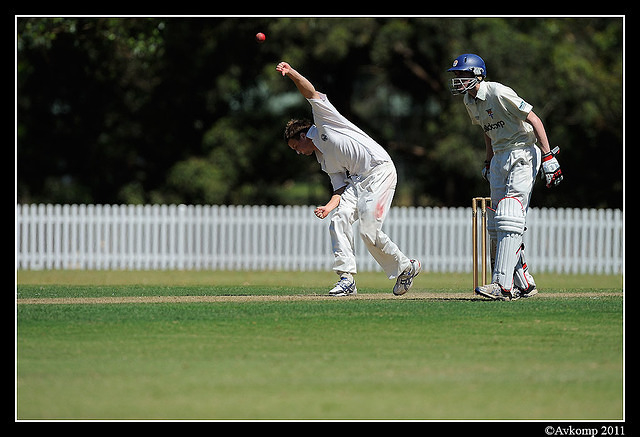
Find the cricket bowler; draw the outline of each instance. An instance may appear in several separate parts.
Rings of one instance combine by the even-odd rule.
[[[487,229],[490,236],[492,275],[492,283],[477,287],[475,293],[496,300],[513,300],[523,297],[530,297],[538,293],[533,277],[529,272],[524,256],[523,236],[532,188],[541,163],[548,188],[558,185],[564,179],[554,152],[550,148],[544,125],[532,109],[532,105],[521,98],[510,88],[499,83],[486,81],[486,66],[482,58],[474,54],[464,54],[457,57],[448,71],[454,74],[450,88],[453,95],[464,95],[463,101],[472,123],[483,127],[486,150],[486,158],[482,176],[490,182],[492,207],[489,211]]]
[[[322,169],[329,176],[333,190],[331,198],[326,205],[316,208],[314,212],[317,217],[323,219],[333,211],[329,226],[334,258],[333,270],[339,275],[339,280],[329,292],[330,296],[346,296],[358,294],[354,277],[357,273],[354,249],[353,224],[359,219],[359,232],[365,246],[390,279],[397,279],[393,291],[393,295],[403,295],[411,288],[414,278],[420,273],[421,263],[404,255],[397,246],[381,229],[392,202],[397,182],[396,169],[387,151],[363,131],[339,113],[324,94],[317,91],[311,82],[285,62],[280,62],[275,69],[291,79],[301,94],[312,106],[313,122],[306,120],[291,120],[286,126],[284,136],[288,146],[299,154],[310,156],[314,154]]]

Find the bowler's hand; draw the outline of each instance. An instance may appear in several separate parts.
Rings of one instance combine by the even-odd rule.
[[[276,66],[276,70],[280,72],[281,72],[282,76],[284,76],[293,70],[291,66],[286,62],[281,62]]]
[[[329,214],[331,210],[326,208],[325,206],[320,206],[322,207],[317,207],[314,211],[314,213],[318,218],[323,219]]]

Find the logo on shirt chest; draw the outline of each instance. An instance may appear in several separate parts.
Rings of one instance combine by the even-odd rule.
[[[500,120],[495,123],[488,123],[483,126],[484,132],[488,132],[492,130],[503,128],[505,127],[505,122],[501,120]]]
[[[328,137],[324,132],[320,137],[322,141],[327,141]]]
[[[483,125],[483,129],[486,133],[492,130],[503,128],[505,127],[505,122],[501,120],[494,122],[489,122]],[[490,119],[493,120],[495,115],[492,109],[493,108],[490,108],[485,110],[485,111]]]

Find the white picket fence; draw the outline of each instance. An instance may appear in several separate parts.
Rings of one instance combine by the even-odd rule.
[[[330,270],[333,259],[328,229],[329,221],[317,219],[312,212],[314,207],[296,206],[112,205],[16,205],[16,268],[24,270],[53,269],[140,270],[270,270],[293,271]],[[612,274],[624,273],[624,222],[621,210],[601,209],[533,209],[529,211],[525,236],[527,260],[532,272]],[[421,259],[424,271],[443,272],[472,272],[471,208],[392,207],[383,228],[407,256]],[[366,250],[361,240],[355,237],[359,271],[379,271],[379,267]]]

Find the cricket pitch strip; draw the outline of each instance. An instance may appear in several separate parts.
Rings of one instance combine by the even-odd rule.
[[[127,304],[138,303],[142,304],[155,303],[211,303],[240,302],[277,302],[298,301],[383,300],[412,300],[416,301],[443,300],[466,301],[494,301],[472,293],[450,292],[422,292],[420,293],[408,293],[402,296],[398,296],[382,293],[360,293],[354,296],[336,297],[320,294],[278,295],[229,295],[207,296],[138,296],[104,297],[25,298],[16,300],[17,304]],[[594,298],[618,296],[623,296],[622,292],[541,292],[535,296],[527,299],[521,299],[518,301],[545,299],[582,298]]]

